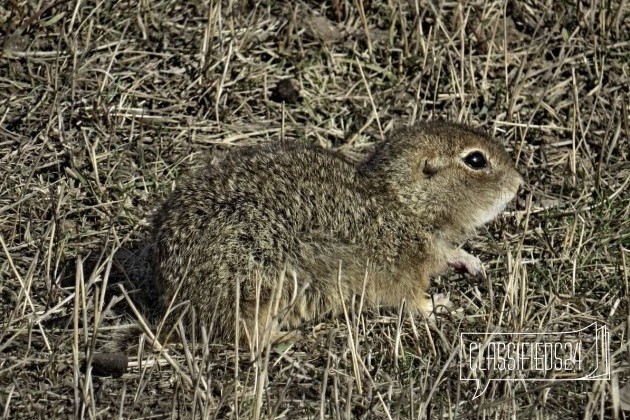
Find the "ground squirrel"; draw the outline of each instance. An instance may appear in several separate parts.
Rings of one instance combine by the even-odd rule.
[[[327,313],[337,314],[352,296],[363,293],[365,305],[399,305],[404,298],[413,310],[427,314],[431,311],[431,300],[427,296],[430,276],[441,273],[450,266],[476,274],[481,268],[480,261],[458,247],[475,228],[493,219],[515,195],[522,180],[506,150],[488,135],[459,124],[435,121],[401,129],[379,144],[371,156],[360,165],[353,164],[340,155],[323,149],[291,143],[247,147],[230,152],[220,163],[211,165],[182,182],[158,210],[153,222],[153,234],[155,281],[165,305],[187,301],[195,311],[198,324],[210,327],[211,340],[234,339],[236,324],[235,310],[238,296],[240,332],[250,338],[262,332],[274,301],[289,327]]]

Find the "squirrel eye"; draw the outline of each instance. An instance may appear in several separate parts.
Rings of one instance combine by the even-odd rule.
[[[463,159],[467,166],[471,167],[473,169],[477,170],[485,168],[487,165],[486,159],[482,153],[478,151],[474,151],[466,155]]]

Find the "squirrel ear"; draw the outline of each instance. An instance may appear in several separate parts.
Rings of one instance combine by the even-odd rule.
[[[438,171],[436,166],[433,165],[429,160],[430,159],[426,159],[422,170],[423,174],[428,178],[430,178],[437,174]]]

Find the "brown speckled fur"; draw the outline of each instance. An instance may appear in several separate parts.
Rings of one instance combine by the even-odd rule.
[[[358,167],[328,151],[296,144],[249,147],[230,152],[224,160],[197,173],[180,184],[158,211],[153,223],[154,266],[156,282],[166,306],[176,294],[175,302],[189,301],[201,325],[213,325],[211,332],[213,340],[228,340],[234,337],[237,288],[240,295],[240,314],[250,337],[257,325],[262,330],[274,288],[285,272],[279,305],[281,309],[291,305],[285,325],[293,326],[326,313],[339,313],[342,301],[362,292],[367,261],[366,305],[398,305],[403,298],[414,308],[425,313],[430,309],[426,295],[430,277],[445,270],[450,259],[459,252],[457,246],[475,228],[494,217],[513,196],[522,181],[504,147],[484,134],[458,124],[436,121],[402,129],[377,147],[372,157]],[[489,163],[487,170],[477,171],[465,166],[462,155],[471,149],[483,152]],[[339,261],[342,261],[340,296],[338,284]],[[257,282],[259,286],[258,317],[256,313]]]

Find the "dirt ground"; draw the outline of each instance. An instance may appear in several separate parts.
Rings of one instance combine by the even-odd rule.
[[[340,0],[296,2],[131,0],[119,1],[0,1],[0,417],[5,418],[446,418],[625,418],[630,404],[629,374],[630,170],[629,158],[630,8],[625,1],[401,1]],[[405,310],[351,311],[348,318],[325,319],[302,326],[302,339],[257,355],[233,346],[208,343],[169,346],[163,353],[144,345],[131,353],[128,371],[118,378],[97,376],[91,359],[125,324],[136,319],[122,290],[141,308],[148,295],[137,284],[143,268],[136,269],[153,209],[182,176],[232,148],[260,142],[299,141],[337,150],[358,161],[397,126],[439,117],[466,122],[491,132],[506,145],[527,183],[508,210],[464,246],[486,262],[487,282],[452,274],[433,279],[432,293],[448,293],[456,308],[432,325]],[[594,324],[607,326],[610,334],[609,375],[602,380],[576,381],[550,371],[543,382],[526,381],[519,371],[489,382],[487,391],[475,399],[475,381],[460,380],[462,366],[460,332],[569,332]]]

